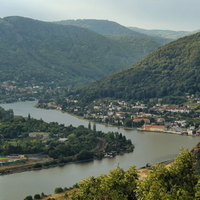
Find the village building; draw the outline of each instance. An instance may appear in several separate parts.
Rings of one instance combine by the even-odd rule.
[[[67,139],[69,138],[59,138],[58,140],[59,142],[63,142],[63,143],[69,140]]]
[[[150,131],[162,132],[166,130],[166,127],[163,125],[157,125],[153,124],[149,125],[144,124],[142,127],[143,130]]]

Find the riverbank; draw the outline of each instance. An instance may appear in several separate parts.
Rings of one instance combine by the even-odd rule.
[[[72,164],[81,164],[93,162],[95,160],[101,160],[99,159],[89,159],[85,160],[79,160],[72,162],[62,163],[58,163],[46,166],[44,164],[48,161],[42,161],[37,162],[32,160],[29,160],[24,163],[20,163],[8,165],[2,167],[1,165],[0,167],[0,176],[8,175],[16,173],[20,173],[28,171],[33,171],[47,169],[57,167],[64,167],[65,165]],[[106,156],[108,157],[104,157],[101,159],[111,159],[115,156]],[[39,164],[38,166],[41,164],[41,167],[33,167],[37,164]],[[120,154],[120,156],[122,155],[124,154]]]
[[[80,192],[78,188],[76,188],[76,184],[77,185],[76,183],[73,187],[66,188],[66,187],[62,189],[62,188],[60,189],[64,191],[59,193],[53,194],[45,195],[46,197],[41,198],[44,200],[54,199],[59,200],[71,200],[71,198],[69,197],[71,194],[78,193]],[[147,177],[151,170],[152,169],[151,166],[150,166],[140,169],[137,170],[138,178],[140,180],[145,179]],[[166,165],[170,165],[173,161],[174,160],[169,160],[167,161],[161,162],[160,164]],[[156,163],[154,166],[157,165]],[[54,192],[56,189],[55,187],[55,189]]]
[[[138,131],[153,132],[165,133],[170,134],[180,135],[185,136],[189,136],[196,137],[200,136],[200,135],[194,134],[190,135],[185,133],[186,132],[180,132],[168,130],[162,130],[164,131],[160,130],[157,131],[153,130],[146,130],[142,128],[137,128]]]
[[[119,129],[122,128],[120,129],[131,130],[135,130],[138,128],[134,127],[134,128],[132,127],[118,126],[107,123],[103,123],[102,121],[102,123],[93,121],[94,120],[90,120],[84,117],[76,115],[72,113],[65,111],[55,108],[53,109],[54,108],[47,109],[49,108],[37,107],[37,103],[34,107],[38,109],[51,110],[57,111],[63,113],[65,113],[72,116],[77,118],[81,120],[87,121],[89,125],[89,123],[90,123],[102,125],[110,127],[115,127]]]
[[[89,121],[88,122],[88,126],[89,124],[90,123],[97,124],[106,126],[111,127],[115,127],[119,129],[122,128],[120,129],[129,130],[135,130],[149,132],[155,132],[171,134],[181,135],[192,136],[199,136],[200,134],[198,135],[199,134],[192,135],[194,134],[189,134],[185,131],[178,131],[170,130],[166,130],[166,127],[165,130],[159,130],[155,129],[155,128],[151,130],[145,129],[142,127],[136,128],[138,127],[132,127],[120,126],[112,125],[114,124],[95,122],[97,121],[87,119],[87,118],[77,115],[73,114],[75,113],[69,113],[71,112],[64,111],[60,109],[56,109],[58,108],[55,106],[53,107],[52,105],[49,109],[47,108],[39,107],[36,105],[34,106],[37,108],[48,110],[52,110],[59,111],[63,113],[66,113],[81,120]]]
[[[146,163],[151,163],[149,164],[157,163],[174,158],[180,151],[180,147],[191,149],[199,142],[199,137],[180,137],[179,135],[171,134],[163,134],[155,132],[142,132],[134,130],[126,130],[121,127],[120,131],[117,127],[105,126],[97,124],[96,129],[97,131],[108,132],[119,132],[126,136],[126,138],[131,140],[135,146],[134,152],[112,158],[108,158],[101,160],[94,160],[93,162],[78,164],[71,163],[61,167],[56,167],[46,170],[30,171],[23,173],[19,173],[8,176],[0,176],[0,185],[3,186],[1,191],[0,200],[6,200],[10,199],[21,200],[28,195],[32,195],[43,192],[46,194],[53,194],[56,187],[69,187],[78,182],[92,175],[96,177],[102,174],[106,174],[111,170],[115,169],[118,163],[121,168],[126,169],[130,166],[135,166],[139,168],[146,165]],[[67,126],[71,125],[75,127],[82,125],[86,127],[88,126],[88,122],[84,120],[81,120],[70,115],[52,110],[37,109],[33,107],[38,102],[23,102],[8,104],[2,104],[1,106],[7,110],[12,108],[16,115],[26,117],[30,114],[32,118],[41,119],[46,122],[57,122],[60,124],[64,124]],[[10,188],[12,188],[12,192],[10,192]]]

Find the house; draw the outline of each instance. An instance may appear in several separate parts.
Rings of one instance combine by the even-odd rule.
[[[175,121],[174,123],[178,124],[182,127],[186,126],[186,121],[184,120],[180,121]]]
[[[143,130],[150,131],[157,131],[155,132],[159,131],[157,132],[162,132],[166,130],[166,127],[163,125],[157,125],[153,124],[149,125],[144,124],[142,127]]]
[[[165,119],[163,118],[157,118],[156,121],[158,123],[165,123]]]
[[[98,109],[97,110],[101,109],[101,106],[94,106],[94,109]]]
[[[150,119],[146,118],[137,118],[132,120],[134,121],[132,122],[139,122],[144,121],[144,122],[149,124],[150,123]]]
[[[198,135],[199,137],[200,133],[200,129],[199,129],[197,130],[196,131],[196,135]]]
[[[48,138],[50,133],[46,132],[31,132],[30,134],[29,132],[29,137],[34,138],[40,137],[43,138]]]
[[[120,118],[125,118],[126,114],[125,112],[118,112],[117,111],[116,116]]]
[[[28,159],[39,160],[51,160],[53,159],[48,156],[49,155],[36,154],[24,154],[24,157]]]
[[[68,141],[68,138],[59,138],[58,141],[60,142],[64,142]]]

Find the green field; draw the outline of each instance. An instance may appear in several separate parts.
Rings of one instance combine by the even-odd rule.
[[[0,157],[0,160],[5,159],[9,159],[6,157]]]

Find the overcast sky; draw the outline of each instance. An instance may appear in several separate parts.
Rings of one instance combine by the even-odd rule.
[[[54,21],[72,19],[103,19],[113,21],[125,26],[135,27],[149,29],[182,30],[189,31],[200,29],[200,0],[0,0],[0,17],[2,18],[8,16],[21,16],[44,21]]]

